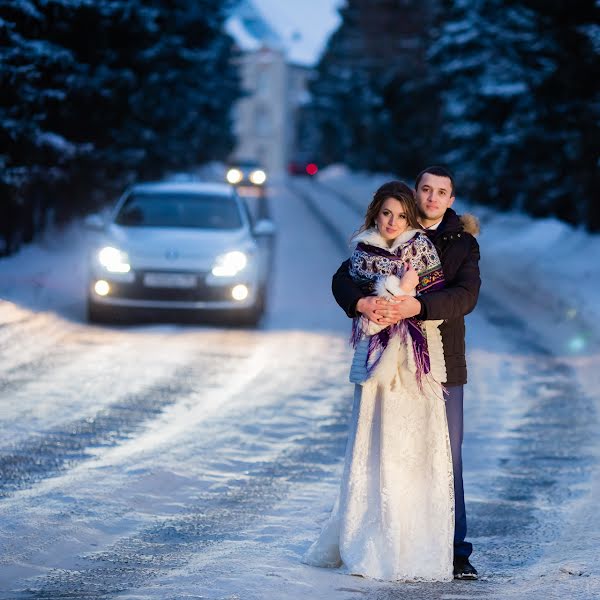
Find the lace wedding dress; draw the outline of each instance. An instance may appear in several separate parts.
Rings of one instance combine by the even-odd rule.
[[[322,567],[342,567],[346,572],[389,581],[448,581],[452,579],[454,523],[454,506],[452,468],[444,402],[432,394],[412,393],[403,388],[392,390],[371,379],[363,385],[356,385],[353,409],[340,494],[332,513],[319,538],[309,549],[303,560],[307,564]]]
[[[416,383],[411,347],[396,337],[386,351],[387,366],[378,367],[378,374],[355,386],[355,395],[340,493],[330,517],[319,537],[303,558],[304,563],[322,567],[341,567],[345,572],[388,581],[443,581],[452,579],[454,518],[453,475],[445,408],[439,377],[435,377],[435,368],[426,377],[421,388]],[[428,332],[432,357],[436,354],[435,343],[441,351],[441,339]],[[356,351],[353,372],[361,362],[360,347]],[[384,370],[390,365],[397,371],[392,376]]]

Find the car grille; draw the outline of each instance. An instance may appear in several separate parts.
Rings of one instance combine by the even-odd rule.
[[[149,287],[143,284],[145,271],[136,271],[134,281],[129,283],[111,281],[111,297],[135,300],[148,300],[182,302],[214,302],[231,300],[231,285],[226,285],[217,287],[205,285],[206,273],[193,273],[197,278],[196,286],[191,288]],[[151,273],[157,273],[154,269]]]

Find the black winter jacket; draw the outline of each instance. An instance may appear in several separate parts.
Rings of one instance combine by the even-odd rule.
[[[444,289],[419,296],[421,311],[416,317],[423,320],[445,320],[440,327],[444,348],[447,374],[447,385],[461,385],[467,383],[467,374],[465,354],[465,329],[464,316],[473,310],[477,302],[481,282],[479,268],[479,246],[474,236],[478,231],[478,223],[474,217],[467,215],[460,217],[449,207],[437,229],[427,233],[438,251],[445,276],[446,285]],[[366,295],[351,278],[349,272],[349,260],[345,260],[333,277],[332,290],[336,301],[350,318],[357,316],[356,305],[359,299]]]

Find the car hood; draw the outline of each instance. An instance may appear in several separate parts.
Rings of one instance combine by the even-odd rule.
[[[247,229],[225,230],[208,230],[177,228],[124,227],[113,224],[107,228],[105,242],[128,254],[129,260],[133,268],[178,269],[209,269],[213,266],[215,257],[228,251],[234,250],[251,251],[254,247],[254,241]]]

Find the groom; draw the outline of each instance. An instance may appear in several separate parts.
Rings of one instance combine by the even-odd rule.
[[[387,326],[406,318],[415,317],[422,320],[445,320],[440,327],[443,342],[447,373],[446,390],[446,409],[453,462],[455,497],[454,578],[474,580],[479,576],[469,560],[473,545],[466,541],[467,525],[464,497],[462,469],[463,411],[463,387],[467,380],[465,352],[465,329],[464,316],[472,311],[477,303],[480,285],[479,260],[479,246],[474,236],[478,233],[478,223],[474,217],[467,215],[459,217],[451,207],[455,199],[454,179],[451,173],[443,167],[433,166],[421,171],[416,180],[416,202],[419,213],[419,220],[438,252],[444,272],[446,287],[442,290],[429,293],[417,298],[409,296],[397,297],[397,303],[390,303],[376,296],[365,296],[349,275],[349,260],[343,263],[333,277],[332,288],[336,301],[351,319],[361,313],[378,324]]]

